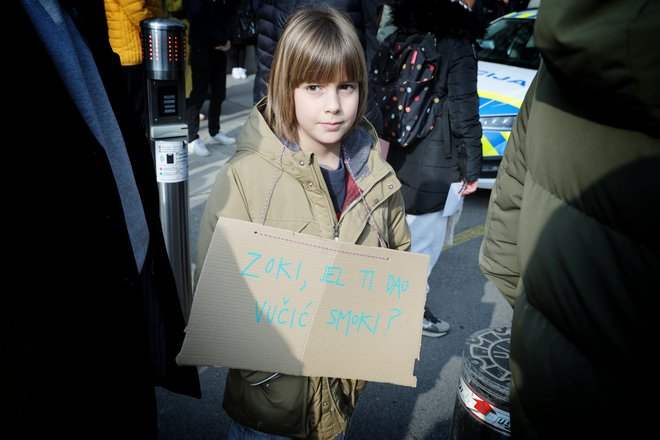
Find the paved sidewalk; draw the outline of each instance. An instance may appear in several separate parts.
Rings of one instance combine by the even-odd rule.
[[[237,145],[206,144],[211,154],[203,158],[194,154],[189,156],[189,178],[188,182],[189,200],[190,254],[194,266],[196,255],[196,245],[200,220],[207,198],[220,168],[235,151]],[[253,106],[253,92],[254,74],[250,75],[245,79],[235,79],[228,73],[227,78],[227,89],[226,98],[223,104],[221,118],[221,130],[233,137],[237,138],[240,130]],[[201,122],[199,135],[206,142],[208,135],[208,124],[206,120]],[[208,100],[201,110],[206,111],[208,104]]]

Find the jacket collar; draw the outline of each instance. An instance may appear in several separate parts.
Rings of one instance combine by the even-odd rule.
[[[252,109],[246,123],[241,130],[237,147],[237,153],[244,151],[251,151],[262,156],[279,167],[286,162],[284,153],[288,151],[294,154],[302,151],[296,143],[283,141],[276,136],[265,121],[262,111],[265,107],[265,98]],[[370,132],[374,130],[365,119],[348,134],[343,143],[344,153],[350,164],[351,170],[356,180],[371,173],[369,162],[370,149],[377,140],[376,135]]]

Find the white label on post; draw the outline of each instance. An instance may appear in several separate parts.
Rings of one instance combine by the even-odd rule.
[[[183,140],[171,141],[173,140],[155,140],[155,161],[157,177],[157,182],[170,183],[182,182],[188,179],[188,151]]]

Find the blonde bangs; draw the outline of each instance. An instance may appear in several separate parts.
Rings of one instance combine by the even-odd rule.
[[[342,39],[335,37],[333,38],[308,38],[307,41],[297,40],[295,49],[291,52],[292,58],[298,61],[291,67],[290,76],[290,85],[294,88],[303,83],[322,83],[351,81],[361,83],[365,80],[366,71],[360,61],[363,56],[361,46],[356,54],[355,48]]]

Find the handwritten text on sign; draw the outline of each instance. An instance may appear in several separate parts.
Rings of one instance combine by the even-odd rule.
[[[427,256],[388,249],[359,246],[237,220],[221,218],[216,227],[196,289],[183,347],[177,360],[180,364],[220,366],[299,375],[355,378],[414,386],[413,367],[419,354],[428,260]]]
[[[284,258],[270,257],[259,252],[247,252],[249,262],[245,266],[240,273],[243,277],[261,278],[266,277],[279,285],[284,283],[296,285],[298,292],[303,292],[308,286],[308,278],[304,274],[304,265],[302,261],[292,261]],[[292,304],[292,296],[284,295],[281,299],[281,304],[265,298],[261,303],[255,299],[255,317],[256,323],[266,322],[273,325],[280,325],[291,328],[295,326],[304,327],[309,326],[310,312],[314,305],[313,301],[306,302],[300,310]],[[366,311],[346,310],[339,308],[332,308],[329,317],[324,322],[338,331],[342,329],[347,337],[350,331],[366,331],[373,335],[377,333],[381,319],[381,313],[371,313]],[[340,287],[370,292],[374,291],[374,280],[377,274],[373,269],[358,271],[359,286],[347,286],[346,282],[345,269],[339,266],[326,266],[318,282]],[[396,295],[397,299],[401,299],[401,295],[407,291],[410,284],[409,280],[399,275],[387,275],[384,292],[389,295]],[[399,307],[391,307],[386,321],[383,325],[386,332],[390,329],[393,319],[401,315],[402,311]],[[318,280],[313,274],[309,278],[310,282]]]

